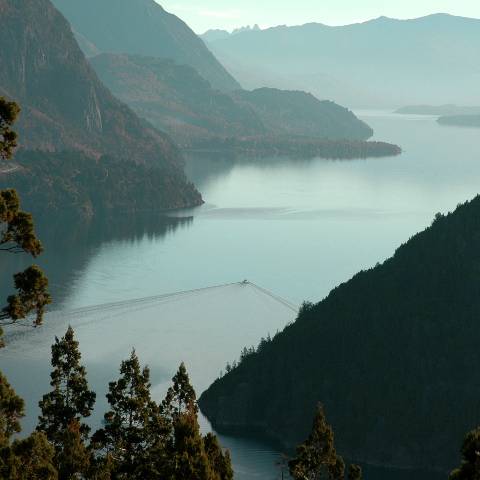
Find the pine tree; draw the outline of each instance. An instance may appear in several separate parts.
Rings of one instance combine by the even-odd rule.
[[[0,371],[0,448],[8,446],[12,435],[21,432],[20,420],[24,415],[24,402],[15,392],[8,382],[5,376],[4,377]]]
[[[213,433],[208,433],[204,438],[204,444],[206,452],[213,470],[218,476],[220,480],[233,480],[234,474],[231,463],[230,452],[227,450],[223,452],[217,438]]]
[[[174,450],[172,456],[174,468],[171,476],[176,479],[203,480],[218,480],[210,463],[199,428],[196,412],[192,402],[189,407],[177,416],[174,423]]]
[[[24,252],[36,258],[42,251],[42,246],[35,233],[32,216],[20,209],[20,200],[15,190],[9,189],[0,191],[0,251],[12,253]],[[45,307],[52,302],[48,290],[48,280],[38,266],[33,265],[24,271],[15,275],[14,280],[18,294],[9,297],[7,305],[0,314],[0,323],[7,324],[26,317],[31,313],[35,312],[34,326],[38,326],[42,323]],[[20,112],[20,108],[16,103],[7,101],[4,97],[0,97],[0,162],[10,160],[17,145],[17,135],[12,128]],[[3,346],[2,339],[3,331],[0,324],[0,347]]]
[[[39,432],[34,432],[28,438],[21,440],[17,440],[9,447],[0,449],[0,478],[11,480],[57,480],[58,476],[54,463],[54,458],[55,450],[43,433]]]
[[[52,391],[44,395],[39,404],[41,411],[37,430],[45,433],[49,441],[54,445],[56,452],[56,458],[60,479],[69,479],[78,473],[85,473],[90,465],[85,445],[90,429],[82,420],[91,415],[94,406],[96,394],[88,388],[85,368],[81,364],[81,354],[72,328],[69,326],[64,337],[60,339],[56,338],[51,350],[52,354],[51,363],[54,368],[51,374],[51,381]]]
[[[449,477],[449,480],[480,480],[480,427],[468,433],[465,438],[461,450],[462,462],[459,468],[452,471]]]
[[[188,374],[184,363],[182,362],[178,370],[172,379],[173,385],[168,390],[165,399],[162,404],[162,410],[165,415],[174,419],[183,413],[192,408],[197,415],[198,411],[198,407],[196,401],[196,394],[190,382]]]
[[[122,363],[120,369],[120,378],[114,382],[110,382],[107,397],[111,410],[104,415],[105,427],[95,433],[92,440],[95,448],[103,457],[112,459],[112,471],[114,478],[127,479],[143,478],[144,474],[140,473],[150,466],[149,452],[161,443],[162,429],[162,423],[157,405],[150,398],[150,372],[146,366],[142,371],[137,354],[133,350],[130,358]]]
[[[362,468],[358,465],[354,464],[350,464],[352,465],[349,465],[348,476],[348,480],[362,480]]]
[[[167,476],[178,480],[186,478],[193,480],[229,480],[234,477],[228,452],[223,454],[216,438],[212,433],[205,438],[201,435],[197,417],[198,413],[195,390],[191,384],[185,365],[182,363],[172,380],[173,384],[169,389],[162,405],[162,412],[173,425],[172,437],[167,446],[169,459]]]
[[[306,441],[297,447],[297,456],[289,462],[290,475],[296,480],[313,480],[326,479],[335,480],[344,478],[344,474],[345,466],[342,459],[336,453],[334,443],[334,435],[331,426],[327,423],[323,407],[320,403],[318,406],[311,433]]]

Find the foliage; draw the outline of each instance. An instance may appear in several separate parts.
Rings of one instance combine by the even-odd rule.
[[[88,439],[89,426],[82,422],[85,417],[89,417],[93,410],[96,394],[88,389],[85,368],[80,364],[81,356],[77,342],[74,337],[73,329],[69,327],[64,337],[60,339],[56,338],[52,350],[51,362],[54,369],[51,374],[51,381],[52,391],[44,395],[39,404],[41,411],[37,430],[44,432],[51,444],[55,447],[56,453],[55,457],[60,479],[68,479],[79,473],[86,473],[89,467],[90,459],[85,444]]]
[[[0,97],[0,160],[7,160],[11,158],[14,150],[17,146],[17,133],[12,130],[12,126],[16,120],[20,112],[19,106],[14,102],[7,101],[4,97]]]
[[[324,404],[344,455],[353,458],[367,458],[372,462],[430,468],[450,469],[456,460],[451,444],[452,439],[461,437],[469,427],[480,423],[474,365],[480,364],[478,312],[480,308],[480,196],[439,217],[433,224],[397,249],[393,257],[370,269],[359,273],[336,288],[321,302],[303,309],[295,322],[287,327],[269,343],[213,384],[200,398],[199,405],[218,432],[233,424],[247,431],[255,426],[287,446],[296,446],[307,434],[310,427],[309,414],[319,400]],[[242,405],[241,413],[228,406]]]
[[[480,427],[466,434],[461,450],[462,462],[460,467],[451,472],[449,480],[480,480]]]
[[[109,156],[102,157],[97,161],[82,153],[70,151],[57,153],[34,151],[21,151],[17,157],[17,161],[22,168],[8,176],[8,186],[18,189],[28,208],[33,211],[36,217],[50,221],[52,215],[70,220],[74,218],[91,219],[92,217],[105,218],[117,212],[124,214],[139,214],[147,212],[155,212],[192,205],[202,204],[202,199],[191,183],[185,183],[182,175],[167,171],[159,166],[137,164]],[[7,183],[0,175],[0,185]]]
[[[22,440],[16,440],[11,446],[0,449],[0,478],[11,480],[57,480],[58,476],[54,463],[54,448],[43,433],[35,432],[28,437]]]
[[[113,460],[113,472],[120,478],[137,478],[148,458],[149,451],[155,447],[163,431],[162,425],[157,406],[150,396],[150,373],[147,367],[141,369],[138,357],[133,350],[129,359],[122,362],[120,369],[120,378],[116,381],[110,383],[107,397],[111,410],[104,414],[104,422],[105,426],[94,434],[93,441],[96,450],[105,454],[110,455]]]
[[[15,392],[8,382],[5,376],[0,371],[0,448],[6,446],[13,434],[19,433],[21,431],[20,420],[24,415],[24,402]]]
[[[0,251],[11,253],[26,253],[36,257],[42,252],[42,246],[35,234],[32,216],[20,209],[20,201],[16,191],[12,189],[0,190]],[[17,273],[14,277],[15,287],[19,293],[8,298],[8,304],[2,311],[0,315],[0,323],[9,323],[25,318],[31,313],[35,313],[34,325],[38,326],[42,323],[45,307],[51,302],[51,298],[47,290],[48,286],[48,281],[39,267],[33,265],[23,272]],[[16,143],[17,136],[12,127],[20,110],[19,106],[0,97],[0,159],[6,160],[11,159]],[[0,348],[3,344],[1,339],[3,331],[0,325]]]

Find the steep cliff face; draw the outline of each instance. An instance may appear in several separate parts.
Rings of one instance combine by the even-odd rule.
[[[360,273],[335,289],[320,303],[303,307],[297,320],[270,341],[261,343],[256,352],[243,359],[239,366],[213,384],[200,398],[200,407],[216,429],[265,434],[290,448],[297,444],[308,434],[316,402],[322,401],[334,428],[338,448],[348,458],[361,462],[406,468],[451,470],[457,462],[457,445],[461,444],[464,433],[480,424],[479,395],[476,366],[480,364],[480,328],[478,320],[480,309],[480,196],[446,216],[437,216],[431,227],[411,239],[397,250],[394,256],[382,264]]]
[[[0,94],[18,102],[23,110],[16,128],[20,137],[20,147],[24,150],[40,150],[48,152],[79,151],[96,163],[104,155],[132,165],[132,176],[140,173],[133,165],[147,165],[162,172],[165,183],[171,185],[168,198],[159,208],[196,205],[201,201],[200,195],[186,180],[182,170],[183,160],[177,148],[167,135],[156,130],[113,96],[100,81],[86,60],[74,37],[69,24],[49,0],[0,0],[1,27],[0,32]],[[191,202],[181,202],[174,196],[177,189],[180,198],[190,198]],[[54,168],[54,163],[44,162],[45,169]],[[8,186],[9,178],[1,178],[1,184]],[[54,173],[44,170],[46,177]]]
[[[177,150],[168,138],[142,122],[130,109],[113,97],[98,79],[77,44],[67,22],[48,0],[0,0],[1,19],[0,40],[2,47],[0,51],[0,93],[21,103],[23,111],[19,124],[21,143],[23,147],[50,150],[76,149],[98,157],[103,154],[119,155],[139,163],[151,162],[167,165],[173,165],[181,161]]]
[[[167,12],[155,0],[53,0],[54,3],[71,23],[75,31],[86,39],[100,51],[107,53],[122,53],[172,59],[178,64],[191,66],[216,89],[227,91],[238,89],[240,85],[225,69],[208,49],[200,38],[179,18]],[[91,52],[91,47],[87,47],[86,52]]]

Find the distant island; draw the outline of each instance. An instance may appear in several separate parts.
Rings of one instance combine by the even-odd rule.
[[[398,109],[393,113],[400,114],[427,115],[441,116],[462,115],[480,115],[480,106],[459,106],[452,104],[445,104],[443,105],[414,105],[406,106]]]
[[[475,115],[450,115],[442,116],[437,119],[438,123],[442,125],[456,126],[465,127],[475,127],[480,128],[480,113]]]

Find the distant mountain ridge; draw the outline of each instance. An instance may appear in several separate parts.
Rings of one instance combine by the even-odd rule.
[[[479,391],[476,365],[480,365],[480,326],[478,321],[480,310],[480,284],[477,279],[480,266],[480,195],[445,216],[438,214],[431,226],[399,247],[391,258],[341,284],[320,302],[303,306],[297,320],[272,339],[262,341],[256,352],[246,355],[238,366],[212,384],[199,400],[200,407],[217,432],[258,432],[289,448],[298,444],[310,430],[312,413],[318,401],[324,404],[335,432],[336,443],[347,458],[360,462],[391,467],[449,471],[458,463],[457,448],[465,433],[480,424]]]
[[[226,94],[213,89],[193,68],[176,64],[170,60],[128,55],[101,54],[89,60],[101,79],[120,98],[132,107],[138,114],[169,134],[182,146],[191,147],[199,143],[204,144],[214,137],[219,139],[270,136],[301,136],[316,139],[345,140],[366,140],[373,135],[372,129],[348,110],[332,102],[318,100],[308,93],[265,88],[250,92],[239,90]]]
[[[47,154],[38,159],[43,163],[44,170],[35,169],[35,176],[42,175],[50,179],[59,173],[58,157],[64,155],[69,161],[76,160],[83,164],[83,157],[90,159],[92,171],[97,168],[98,177],[92,172],[90,182],[97,182],[98,189],[102,189],[101,161],[106,155],[111,158],[110,169],[115,160],[126,164],[122,166],[123,171],[130,171],[123,186],[126,193],[133,184],[129,184],[129,175],[133,182],[142,183],[138,175],[144,175],[145,169],[155,169],[158,183],[157,203],[159,210],[201,204],[201,196],[187,180],[182,170],[183,160],[180,152],[169,137],[138,117],[130,108],[115,98],[101,82],[85,58],[74,38],[68,23],[48,0],[0,0],[0,10],[2,21],[0,32],[0,65],[0,94],[18,102],[23,110],[15,127],[19,131],[21,151],[36,150],[58,154],[55,161],[50,162]],[[26,197],[30,194],[28,189],[23,190],[13,176],[0,176],[2,187],[15,183]],[[71,182],[61,186],[59,182],[45,181],[45,185],[53,189],[59,188],[76,189],[74,184],[76,177],[72,175]],[[33,175],[33,171],[26,166],[15,174],[19,177]],[[83,155],[81,160],[70,152],[78,152]],[[110,204],[115,204],[115,195],[111,195]]]
[[[258,88],[264,86],[309,91],[322,100],[327,98],[348,106],[374,106],[391,107],[409,104],[437,104],[441,103],[476,104],[480,102],[477,86],[480,80],[480,53],[477,47],[480,43],[480,20],[439,14],[411,20],[397,20],[383,17],[362,23],[336,27],[314,23],[293,27],[281,26],[259,31],[248,31],[209,41],[208,35],[204,38],[213,52],[247,89]]]
[[[75,32],[89,43],[80,42],[87,55],[92,55],[92,45],[97,52],[139,55],[160,58],[169,58],[182,65],[189,65],[196,69],[204,79],[210,82],[213,88],[225,91],[230,91],[240,88],[239,84],[225,69],[208,49],[200,38],[179,18],[167,12],[153,0],[52,0],[56,6],[70,22]]]

